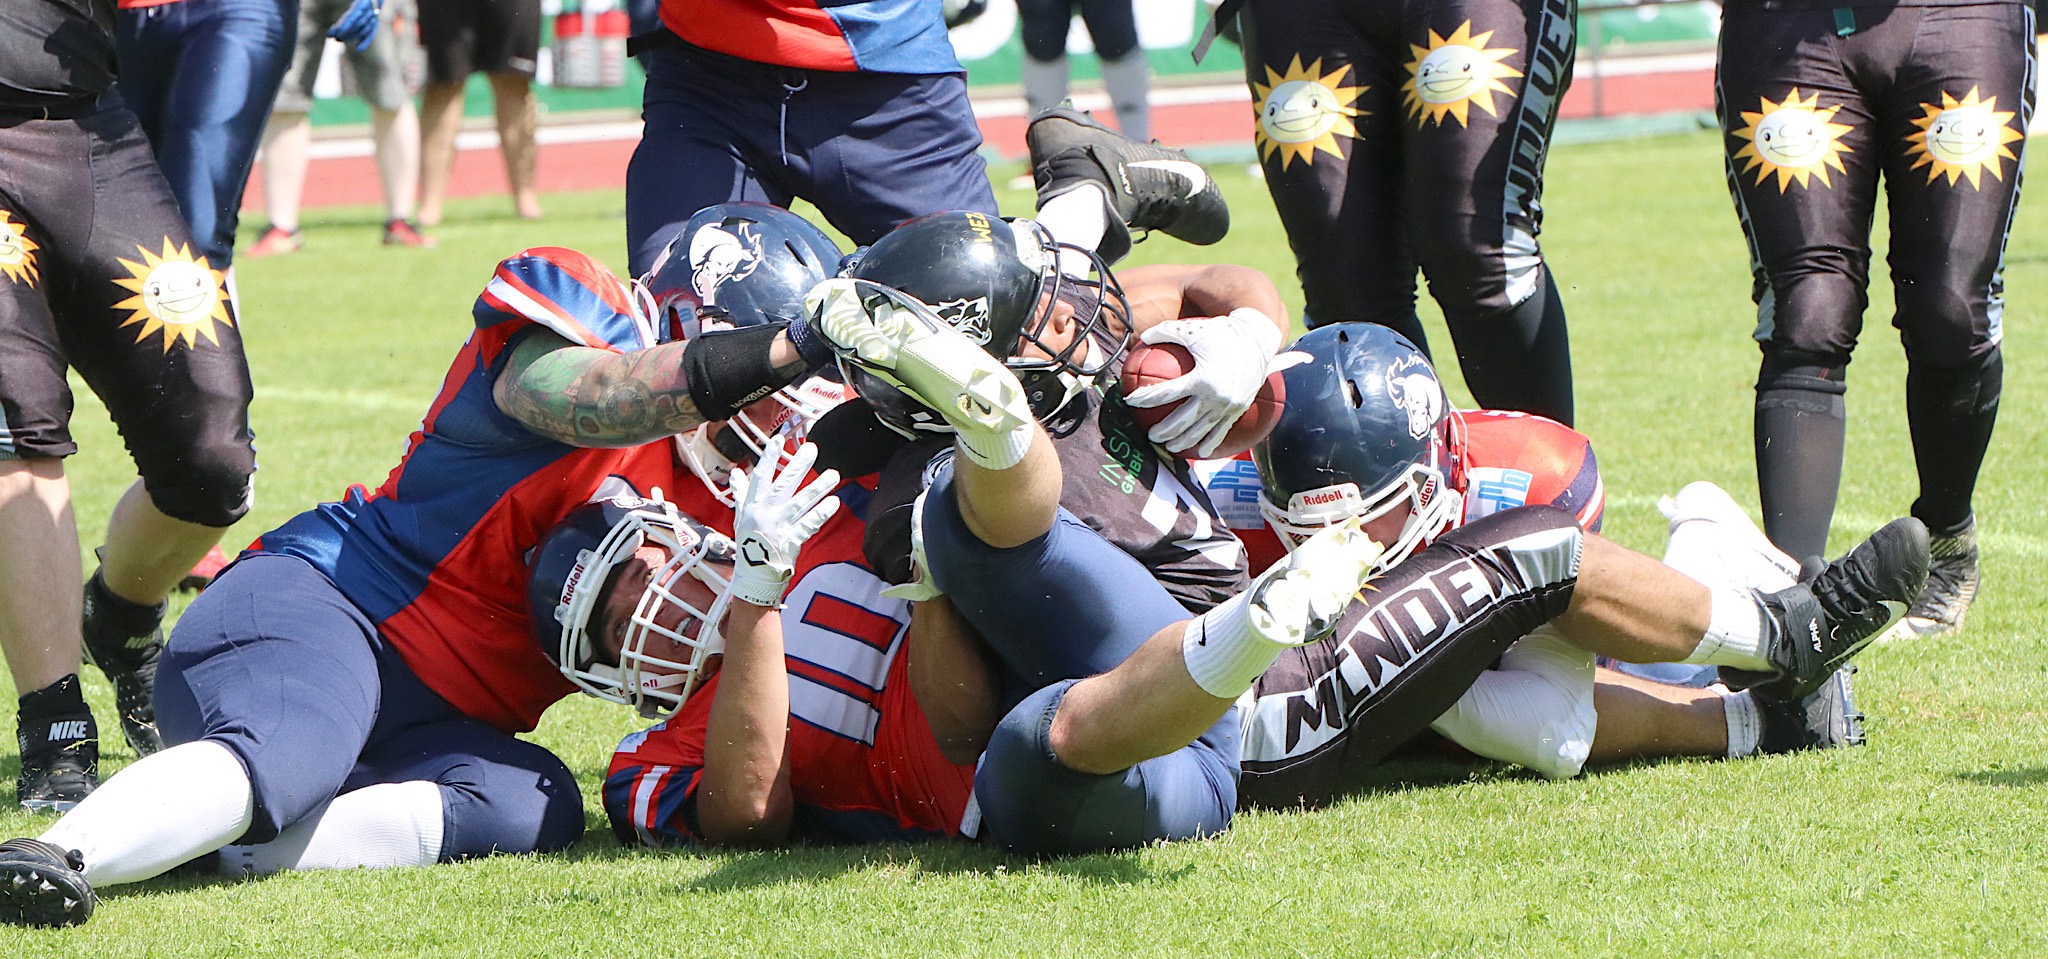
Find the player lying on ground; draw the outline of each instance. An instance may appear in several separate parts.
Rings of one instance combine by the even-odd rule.
[[[458,356],[403,460],[375,493],[358,486],[265,535],[186,612],[168,645],[158,687],[159,716],[171,748],[127,767],[41,837],[0,843],[0,920],[35,925],[81,923],[95,907],[93,886],[142,880],[234,842],[223,867],[240,870],[426,864],[494,853],[562,849],[583,832],[581,794],[559,758],[513,735],[532,728],[546,706],[577,689],[530,633],[524,569],[536,545],[588,503],[649,500],[663,490],[702,522],[724,527],[726,511],[680,460],[671,437],[765,396],[804,369],[780,327],[769,323],[674,343],[654,325],[644,294],[579,253],[544,247],[504,260],[474,307],[477,329]],[[723,539],[676,519],[667,533],[672,548],[702,561]],[[689,662],[666,645],[689,642],[688,631],[664,622],[642,659]],[[676,561],[705,579],[721,578],[702,563]]]

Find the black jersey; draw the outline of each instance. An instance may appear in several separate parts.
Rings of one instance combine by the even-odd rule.
[[[0,108],[40,108],[97,97],[111,87],[115,78],[114,0],[7,0],[0,4]]]
[[[1189,611],[1202,612],[1249,586],[1245,549],[1218,514],[1187,462],[1152,445],[1116,392],[1105,395],[1090,392],[1071,401],[1085,405],[1053,439],[1063,467],[1062,507],[1141,563]],[[883,470],[870,514],[866,552],[870,562],[887,579],[900,583],[908,578],[910,503],[932,480],[931,462],[951,450],[950,440],[935,438],[908,445]]]

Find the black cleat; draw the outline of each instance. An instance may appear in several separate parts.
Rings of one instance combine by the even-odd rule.
[[[1978,563],[1979,555],[1975,526],[1974,520],[1964,531],[1954,536],[1933,537],[1930,541],[1931,562],[1927,582],[1911,606],[1903,622],[1903,630],[1913,636],[1930,637],[1960,631],[1969,608],[1977,594],[1980,580]]]
[[[84,923],[93,913],[98,900],[83,872],[84,864],[80,854],[36,839],[16,838],[0,844],[0,921],[15,925],[46,927],[76,926]]]
[[[21,698],[17,726],[20,767],[17,778],[17,801],[23,809],[33,812],[67,812],[97,786],[98,741],[96,724],[81,695],[75,673]]]
[[[97,572],[87,583],[84,593],[82,628],[86,660],[98,666],[112,683],[125,739],[140,758],[161,750],[164,744],[155,719],[153,696],[157,670],[164,643],[162,624],[168,605],[139,606],[111,594]]]
[[[1107,128],[1087,113],[1063,105],[1038,114],[1029,124],[1026,135],[1040,205],[1088,180],[1102,185],[1121,221],[1131,228],[1158,231],[1196,245],[1214,244],[1226,236],[1230,223],[1228,207],[1213,179],[1183,151],[1139,142]],[[1128,251],[1128,238],[1112,230],[1099,251],[1106,261],[1113,261]]]
[[[1863,745],[1865,741],[1863,714],[1855,707],[1851,679],[1855,666],[1844,667],[1826,679],[1818,690],[1801,700],[1779,698],[1768,685],[1751,691],[1763,721],[1757,750],[1766,754],[1786,753],[1803,750]]]
[[[1818,690],[1841,666],[1899,619],[1928,578],[1929,540],[1925,526],[1917,519],[1902,518],[1888,524],[1803,583],[1761,596],[1766,616],[1766,655],[1777,668],[1777,676],[1756,685],[1782,700],[1803,700]]]

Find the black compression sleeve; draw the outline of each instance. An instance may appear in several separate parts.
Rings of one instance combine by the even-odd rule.
[[[688,343],[683,354],[683,366],[690,394],[700,414],[710,420],[726,420],[742,408],[789,384],[797,376],[779,373],[770,361],[770,345],[783,328],[779,323],[739,329],[704,333]]]

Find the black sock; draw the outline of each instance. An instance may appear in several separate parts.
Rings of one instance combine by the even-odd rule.
[[[1566,316],[1556,287],[1545,266],[1539,278],[1539,289],[1520,305],[1490,317],[1460,320],[1452,324],[1451,331],[1466,385],[1481,408],[1523,411],[1547,417],[1569,426],[1574,422],[1573,380]]]
[[[1766,535],[1793,558],[1825,557],[1828,532],[1840,483],[1846,428],[1845,384],[1842,368],[1790,363],[1767,356],[1760,378],[1755,408],[1754,437],[1758,481]]]
[[[1995,347],[1986,356],[1961,368],[1936,368],[1923,363],[1911,363],[1906,382],[1907,411],[1920,491],[1910,513],[1924,522],[1934,536],[1955,536],[1970,526],[1972,494],[1997,416],[2002,389],[2002,351]]]

